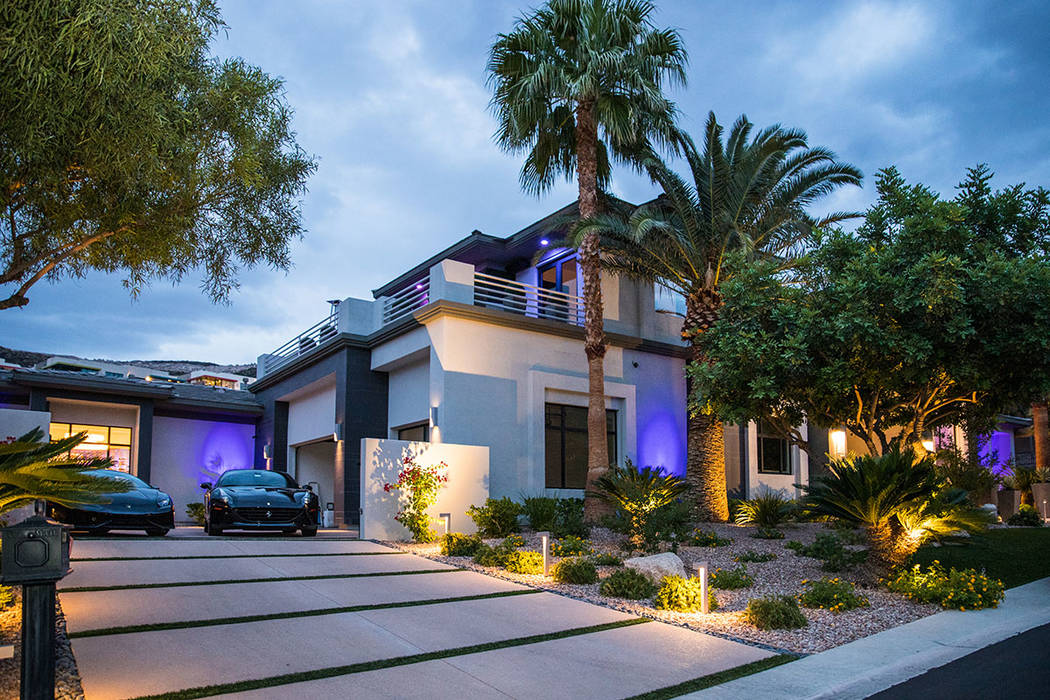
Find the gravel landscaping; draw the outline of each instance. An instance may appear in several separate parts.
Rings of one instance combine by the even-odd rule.
[[[750,599],[776,594],[796,595],[803,590],[803,580],[815,580],[825,576],[854,580],[849,572],[831,573],[821,570],[821,561],[797,555],[783,545],[791,539],[810,545],[820,533],[829,531],[823,525],[808,523],[784,526],[785,540],[767,540],[751,538],[755,528],[724,524],[706,524],[703,529],[731,539],[731,545],[719,547],[680,547],[678,553],[691,574],[695,562],[708,561],[711,572],[718,568],[729,569],[741,566],[733,558],[748,551],[777,554],[772,561],[744,563],[754,581],[752,587],[734,590],[715,590],[719,609],[706,615],[699,613],[678,613],[654,608],[651,598],[635,601],[603,596],[598,593],[600,583],[579,585],[557,583],[540,575],[517,574],[501,569],[477,565],[468,557],[446,557],[441,555],[439,543],[425,544],[394,542],[384,543],[424,557],[631,613],[746,642],[797,653],[815,653],[939,612],[939,605],[914,603],[884,589],[858,586],[857,592],[868,598],[870,606],[836,614],[826,610],[803,608],[809,626],[796,630],[760,630],[744,621],[742,612]],[[612,552],[626,558],[630,555],[621,549],[622,537],[603,528],[594,528],[590,540],[596,552]],[[525,531],[525,549],[540,551],[539,537]],[[607,577],[616,567],[598,567],[600,577]],[[501,540],[485,540],[491,545]]]
[[[15,600],[0,612],[0,645],[15,644],[14,658],[0,660],[0,698],[15,698],[19,696],[21,625],[21,587],[15,587]],[[56,681],[55,696],[56,700],[85,700],[77,667],[66,632],[65,619],[60,606],[56,602]]]

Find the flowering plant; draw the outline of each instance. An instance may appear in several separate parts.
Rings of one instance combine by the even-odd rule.
[[[416,542],[431,542],[437,537],[430,527],[430,519],[426,510],[436,502],[439,490],[447,484],[448,479],[447,472],[448,466],[444,461],[435,466],[424,467],[415,463],[411,457],[406,457],[403,461],[403,467],[396,482],[384,484],[384,491],[398,490],[402,492],[401,500],[402,508],[394,515],[395,520],[411,531]]]

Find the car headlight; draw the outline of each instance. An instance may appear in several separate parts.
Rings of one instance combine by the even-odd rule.
[[[170,506],[172,502],[170,498],[166,496],[162,496],[157,498],[157,506],[162,508]]]

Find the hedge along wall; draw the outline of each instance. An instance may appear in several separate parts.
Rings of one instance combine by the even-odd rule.
[[[433,527],[440,535],[444,528],[438,517],[438,513],[451,513],[451,531],[474,533],[477,529],[466,513],[468,506],[483,503],[489,494],[489,447],[479,446],[366,438],[361,440],[361,499],[360,538],[368,539],[406,540],[411,537],[410,532],[393,519],[399,508],[400,492],[395,490],[388,492],[384,491],[384,483],[395,483],[407,457],[423,467],[447,463],[448,482],[440,492],[436,504],[429,509],[435,523]]]

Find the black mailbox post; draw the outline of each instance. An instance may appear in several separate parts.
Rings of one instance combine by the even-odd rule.
[[[0,531],[3,546],[0,550],[0,584],[23,586],[22,609],[21,700],[53,700],[55,677],[55,623],[56,583],[69,572],[71,541],[68,530],[37,515]]]

